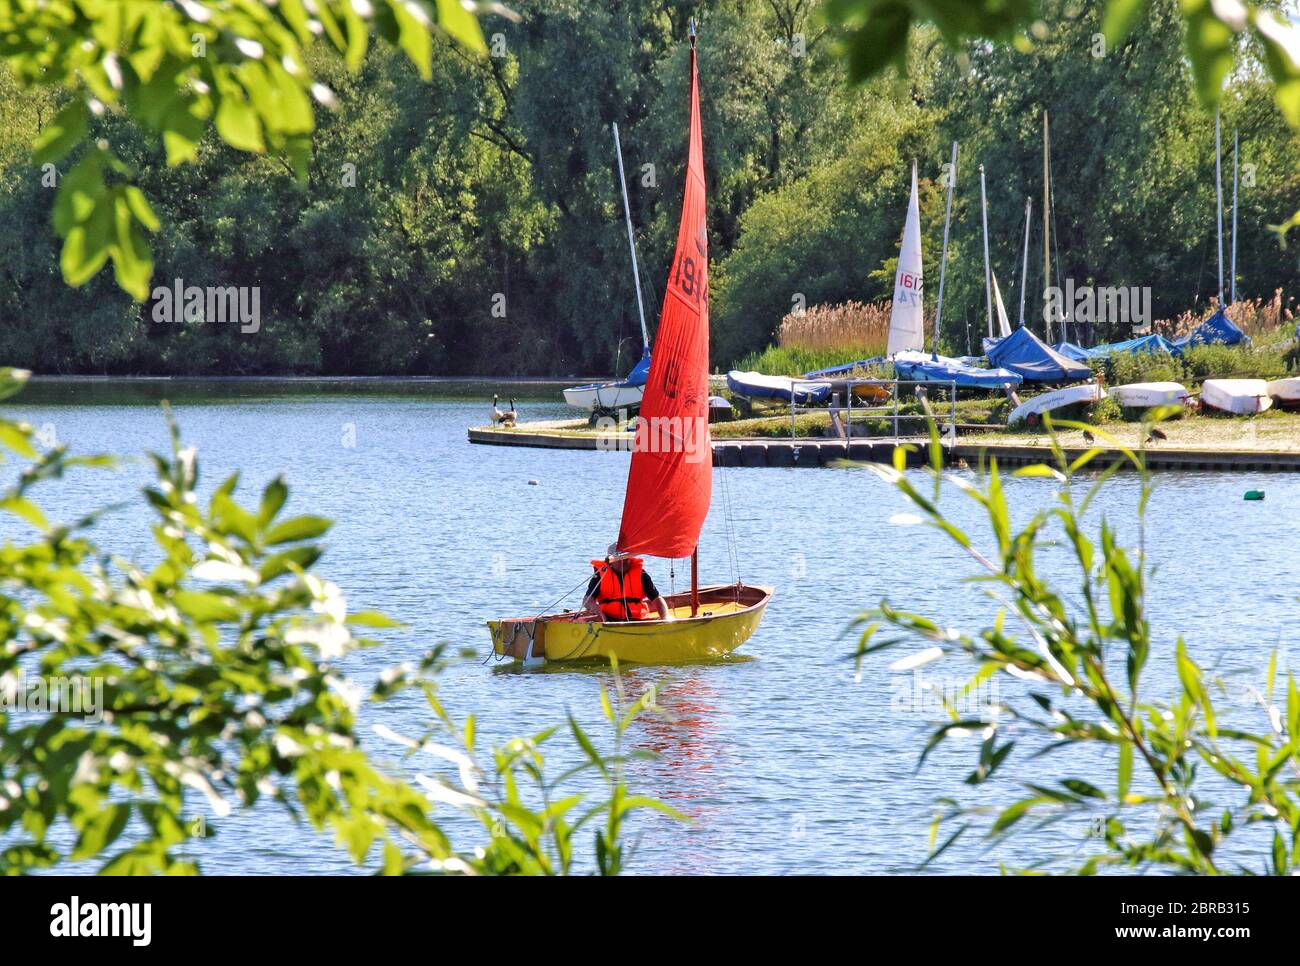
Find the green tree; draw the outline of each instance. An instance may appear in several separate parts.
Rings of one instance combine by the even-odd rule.
[[[399,46],[427,79],[431,74],[434,29],[479,52],[486,48],[476,18],[456,0],[388,0],[374,5],[323,0],[308,7],[300,0],[285,0],[272,6],[256,0],[241,0],[218,6],[194,0],[173,4],[157,0],[126,4],[113,0],[58,0],[40,5],[4,0],[0,5],[0,55],[23,84],[70,90],[71,96],[34,142],[37,163],[59,163],[84,146],[72,167],[61,176],[54,224],[63,240],[61,263],[64,277],[72,286],[86,283],[111,258],[118,284],[139,301],[148,296],[153,254],[147,236],[160,225],[145,195],[131,182],[135,175],[97,126],[99,118],[120,112],[162,143],[169,165],[194,160],[209,125],[233,149],[277,155],[301,177],[306,174],[315,119],[313,101],[333,105],[335,93],[315,79],[305,51],[317,35],[325,36],[355,71],[363,61],[373,33]]]
[[[766,345],[797,294],[809,304],[888,298],[892,287],[892,272],[885,281],[880,274],[881,261],[896,259],[910,184],[909,160],[936,158],[931,114],[906,96],[890,98],[888,87],[882,83],[873,92],[876,98],[869,131],[857,129],[853,140],[840,146],[833,156],[783,187],[758,198],[741,219],[739,239],[733,251],[719,262],[713,282],[714,357],[724,363]],[[927,227],[933,228],[935,211],[941,216],[942,199],[927,183],[926,200]],[[928,254],[935,255],[938,249],[927,243]],[[939,173],[936,165],[921,176]]]
[[[968,41],[989,40],[1028,51],[1052,29],[1041,19],[1044,3],[1035,0],[829,0],[824,8],[827,18],[841,29],[841,47],[855,79],[867,79],[891,65],[907,70],[909,31],[929,22],[952,48],[957,49]],[[1226,81],[1246,52],[1254,48],[1271,78],[1275,102],[1292,128],[1300,126],[1300,28],[1285,16],[1285,5],[1277,1],[1216,3],[1211,0],[1180,0],[1179,11],[1185,24],[1185,46],[1192,67],[1195,91],[1204,105],[1213,106],[1220,102]],[[1100,24],[1105,40],[1112,45],[1122,44],[1141,21],[1147,8],[1168,9],[1164,0],[1107,0]],[[1076,18],[1086,13],[1083,5],[1066,5],[1066,15]],[[1299,213],[1281,228],[1283,232],[1300,221]]]

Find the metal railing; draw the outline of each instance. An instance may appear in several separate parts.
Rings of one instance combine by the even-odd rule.
[[[796,418],[801,408],[805,413],[823,409],[822,403],[799,402],[799,395],[811,396],[811,390],[832,381],[833,385],[829,406],[834,427],[837,415],[843,415],[843,424],[838,428],[847,441],[853,438],[853,421],[855,410],[861,418],[880,418],[892,420],[894,440],[900,439],[899,424],[901,419],[918,420],[924,418],[916,414],[901,414],[902,387],[913,387],[912,396],[928,396],[936,390],[945,394],[949,409],[941,434],[947,442],[955,440],[957,433],[957,384],[955,380],[945,381],[863,378],[840,380],[808,379],[793,380],[790,407],[791,439],[798,438]],[[888,398],[879,404],[863,403],[854,407],[855,391],[860,385],[886,389]],[[846,398],[837,407],[838,391],[842,389]]]

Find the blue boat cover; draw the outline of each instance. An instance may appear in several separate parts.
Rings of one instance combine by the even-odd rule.
[[[1017,388],[1023,380],[1020,375],[1001,368],[990,369],[975,366],[958,359],[912,351],[903,351],[894,356],[893,362],[898,378],[908,380],[954,383],[959,387],[992,389]]]
[[[1090,367],[1057,352],[1037,337],[1026,327],[1020,327],[1010,335],[997,341],[987,352],[990,362],[995,366],[1006,369],[1021,376],[1024,380],[1034,382],[1068,382],[1092,378]]]
[[[829,382],[796,380],[782,376],[773,376],[756,372],[732,370],[727,374],[727,383],[732,392],[751,398],[774,398],[805,405],[823,402],[832,390]]]
[[[1072,360],[1082,362],[1086,362],[1089,357],[1090,350],[1069,342],[1062,342],[1057,344],[1053,347],[1056,352]]]
[[[642,358],[629,373],[624,383],[629,386],[644,386],[647,381],[651,363],[650,349],[648,345],[644,347]]]
[[[1218,343],[1231,346],[1250,341],[1244,332],[1228,319],[1221,308],[1185,337],[1174,341],[1171,345],[1171,352],[1180,353],[1185,349],[1201,345]]]
[[[1070,359],[1081,362],[1114,354],[1133,354],[1163,352],[1173,353],[1173,344],[1159,334],[1153,334],[1129,340],[1086,348],[1071,343],[1063,342],[1054,347],[1056,352]]]

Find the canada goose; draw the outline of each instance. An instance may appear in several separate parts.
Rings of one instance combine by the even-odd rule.
[[[513,427],[517,423],[518,415],[513,398],[510,401],[510,408],[502,414],[502,425]]]
[[[507,416],[512,415],[502,411],[498,408],[499,396],[494,394],[492,401],[491,420],[494,425],[506,422]]]

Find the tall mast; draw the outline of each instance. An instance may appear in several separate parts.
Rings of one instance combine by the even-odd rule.
[[[698,538],[696,544],[692,551],[691,558],[691,614],[693,618],[698,614],[699,608],[698,554]],[[690,42],[692,65],[693,67],[696,47],[696,26],[694,16],[689,23]],[[793,413],[793,400],[791,409]],[[707,260],[705,266],[707,270]]]
[[[979,168],[981,191],[981,198],[983,229],[983,239],[986,285],[986,300],[988,335],[991,340],[993,336],[993,319],[991,273],[989,257],[985,176],[984,167],[981,163]]]
[[[958,143],[954,141],[952,147],[952,158],[950,166],[945,215],[940,275],[934,325],[934,330],[932,346],[932,353],[937,354],[937,348],[939,343],[941,315],[942,311],[945,275],[948,250],[949,231],[954,188],[956,179],[958,148]]]
[[[1044,276],[1043,285],[1045,332],[1048,342],[1052,343],[1052,325],[1050,308],[1051,302],[1048,290],[1051,285],[1050,230],[1050,179],[1049,156],[1049,129],[1048,112],[1044,109],[1043,116],[1043,254]]]
[[[1224,280],[1223,275],[1224,261],[1223,238],[1223,203],[1221,167],[1220,132],[1220,116],[1216,107],[1215,143],[1216,155],[1216,203],[1218,246],[1218,300],[1220,310],[1224,305]]]
[[[1027,273],[1032,202],[1032,198],[1027,198],[1026,204],[1025,227],[1023,250],[1022,273],[1020,285],[1019,327],[1023,327],[1025,322],[1024,314],[1025,308],[1025,298],[1027,279]]]
[[[1232,208],[1231,263],[1230,304],[1235,304],[1236,298],[1237,268],[1237,235],[1238,213],[1238,168],[1239,138],[1237,129],[1234,129],[1233,199]]]
[[[618,126],[616,122],[612,126],[615,145],[628,240],[634,278],[637,305],[644,348],[649,346],[648,334],[644,310],[630,211]]]

